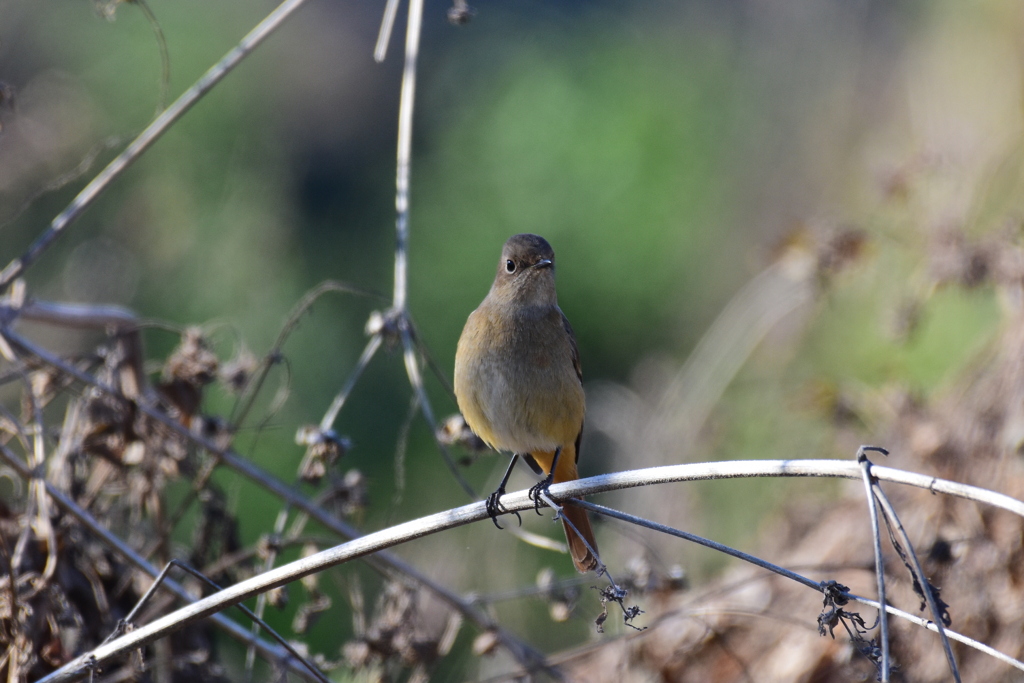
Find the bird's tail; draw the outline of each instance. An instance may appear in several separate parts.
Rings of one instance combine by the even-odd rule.
[[[563,525],[572,559],[577,570],[582,573],[594,570],[598,567],[598,560],[581,538],[585,539],[592,549],[597,553],[597,545],[587,512],[583,509],[570,504],[562,505]],[[578,479],[575,449],[566,448],[560,455],[556,465],[553,483],[559,483]],[[570,522],[575,531],[570,527]]]

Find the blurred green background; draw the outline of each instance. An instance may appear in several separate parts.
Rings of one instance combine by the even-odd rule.
[[[982,235],[1016,208],[1021,13],[1014,3],[990,0],[967,9],[954,2],[499,2],[480,0],[472,23],[456,28],[445,22],[446,2],[427,2],[420,69],[412,181],[409,306],[423,339],[447,376],[464,319],[486,293],[503,240],[520,231],[545,235],[558,253],[559,301],[577,331],[586,381],[628,387],[644,400],[645,358],[678,368],[732,294],[774,258],[776,246],[798,231],[854,228],[868,234],[867,254],[770,338],[730,386],[701,435],[689,434],[685,458],[849,457],[827,398],[851,386],[868,393],[894,384],[924,393],[941,388],[989,340],[1000,314],[992,291],[931,293],[926,284],[928,235],[962,225]],[[126,304],[146,318],[207,326],[226,357],[241,343],[258,355],[266,351],[297,299],[328,277],[389,293],[393,275],[395,134],[404,19],[400,16],[386,63],[371,59],[383,3],[312,1],[179,122],[89,210],[26,276],[37,298]],[[8,0],[0,5],[0,79],[14,89],[14,104],[0,111],[0,261],[15,257],[154,113],[161,65],[153,32],[138,7],[58,0]],[[369,478],[371,506],[361,524],[367,530],[468,502],[443,466],[422,419],[412,424],[404,494],[395,505],[395,441],[408,411],[410,392],[399,353],[376,357],[335,426],[356,445],[340,466],[360,468]],[[315,305],[285,346],[290,401],[261,427],[259,410],[238,437],[238,449],[290,482],[303,451],[292,440],[297,425],[318,422],[366,343],[362,325],[378,302],[330,294]],[[489,527],[411,545],[409,556],[462,591],[500,590],[530,582],[541,565],[569,575],[567,559],[528,548]],[[148,1],[168,41],[173,98],[237,42],[273,5],[267,2]],[[744,482],[650,491],[687,498],[688,515],[662,519],[729,543],[748,544],[789,485]],[[516,631],[540,629],[552,649],[592,637],[593,604],[585,602],[574,625],[551,625],[540,604],[502,606],[501,617]],[[272,527],[278,507],[251,487],[222,472],[248,543]],[[596,435],[581,464],[584,475],[653,463]],[[313,649],[333,655],[349,624],[340,596],[333,611],[308,637]],[[82,177],[35,197],[110,135],[118,137]],[[663,554],[700,578],[722,562],[667,543]],[[505,460],[485,457],[464,472],[477,488],[488,492]],[[902,302],[925,302],[912,335],[892,332]],[[66,351],[96,340],[34,328],[35,337]],[[447,567],[452,551],[475,557],[483,546],[492,572]],[[151,330],[147,351],[160,359],[176,344],[175,335]],[[441,417],[456,410],[440,382],[429,378],[429,392]],[[463,637],[447,675],[457,679],[473,667]],[[233,398],[213,392],[205,409],[226,414]],[[557,537],[555,527],[530,520],[531,529]]]

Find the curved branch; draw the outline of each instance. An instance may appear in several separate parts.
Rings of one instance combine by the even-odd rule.
[[[178,610],[76,659],[39,682],[44,683],[78,680],[96,666],[147,644],[202,618],[208,617],[243,600],[314,573],[424,536],[489,518],[485,503],[481,501],[431,515],[370,534],[256,576]],[[774,460],[701,463],[659,467],[623,472],[552,485],[550,491],[552,498],[561,499],[613,490],[668,482],[766,476],[797,477],[837,477],[855,479],[861,478],[861,466],[854,461],[816,460]],[[877,479],[915,486],[993,505],[1024,517],[1024,503],[1013,498],[979,488],[891,468],[876,467],[871,471]],[[535,506],[526,489],[504,496],[502,502],[508,512],[525,510]]]

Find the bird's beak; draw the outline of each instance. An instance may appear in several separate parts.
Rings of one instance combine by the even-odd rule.
[[[552,261],[548,259],[542,259],[532,266],[532,268],[542,268],[549,267],[553,265]]]

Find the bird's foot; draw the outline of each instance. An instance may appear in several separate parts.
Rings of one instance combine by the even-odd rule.
[[[528,494],[530,499],[534,501],[535,505],[535,512],[541,516],[540,508],[543,502],[542,495],[550,497],[549,488],[553,481],[553,475],[549,474],[546,478],[537,484],[530,488]]]
[[[505,488],[501,486],[487,497],[485,504],[487,513],[491,520],[498,529],[503,529],[497,521],[497,516],[507,511],[500,501],[501,496],[505,494]],[[521,527],[522,522],[521,517],[518,512],[514,512],[518,519]]]

